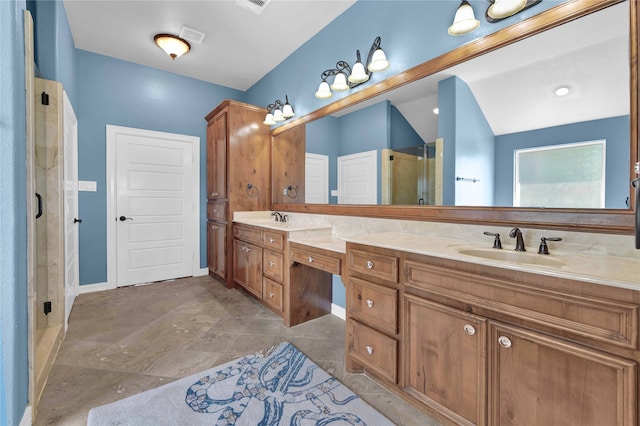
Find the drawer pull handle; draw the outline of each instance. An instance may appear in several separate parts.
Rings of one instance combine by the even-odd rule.
[[[314,258],[310,256],[308,258],[308,262],[311,263],[314,261]]]
[[[366,346],[366,348],[367,354],[372,355],[374,351],[374,348],[371,346]]]
[[[212,198],[217,198],[219,194],[218,192],[212,192],[211,195]]]
[[[372,269],[374,265],[375,264],[371,261],[367,261],[366,263],[366,267],[369,269]]]
[[[368,308],[372,308],[374,305],[374,301],[368,299],[366,302],[368,307]]]
[[[271,261],[269,263],[270,268],[271,267],[275,266],[275,262]]]
[[[507,337],[505,336],[501,336],[498,338],[498,342],[502,347],[506,348],[510,348],[512,344],[511,340]]]
[[[470,324],[465,324],[463,328],[465,333],[471,336],[472,336],[476,333],[476,329]]]
[[[274,243],[275,240],[273,238],[269,238],[269,242],[272,243]]]

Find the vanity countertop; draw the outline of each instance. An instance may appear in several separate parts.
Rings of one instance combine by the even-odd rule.
[[[276,230],[294,232],[300,231],[321,230],[327,230],[331,231],[331,226],[329,225],[308,224],[287,222],[277,222],[272,219],[266,220],[268,219],[242,218],[236,218],[232,222],[261,227]]]
[[[346,254],[346,239],[337,237],[330,235],[326,235],[324,236],[310,237],[306,238],[301,236],[294,236],[290,237],[289,241],[296,243],[314,247],[335,252],[342,254]]]
[[[565,252],[551,248],[552,253],[548,255],[537,254],[537,246],[524,253],[505,248],[501,250],[493,249],[485,244],[452,239],[438,238],[414,234],[387,232],[343,237],[346,241],[437,257],[545,275],[635,290],[640,290],[640,261],[630,258],[572,252]],[[482,256],[507,256],[512,260],[501,260]],[[524,261],[514,261],[520,255]],[[475,253],[481,255],[473,255],[468,253]]]

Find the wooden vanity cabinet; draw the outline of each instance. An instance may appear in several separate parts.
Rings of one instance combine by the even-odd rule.
[[[270,205],[271,186],[270,181],[270,138],[269,127],[262,124],[266,111],[262,108],[230,100],[225,100],[206,116],[207,124],[207,214],[208,235],[207,242],[209,274],[221,280],[229,288],[233,287],[232,262],[233,254],[232,220],[234,211],[268,210]]]
[[[404,399],[450,425],[638,425],[638,390],[637,363],[640,359],[638,345],[640,292],[596,284],[432,257],[352,243],[347,243],[347,342],[346,367],[348,371],[365,371]],[[395,289],[399,300],[397,332],[392,327],[396,320],[396,311],[388,306],[373,315],[366,312],[373,293],[382,289],[379,294],[389,297],[389,290]],[[398,354],[387,356],[395,365],[382,365],[366,351],[370,346],[375,354],[376,335],[395,340]],[[397,284],[386,279],[394,276],[395,258],[399,267]],[[397,380],[387,372],[396,369]],[[378,273],[369,272],[378,267]]]

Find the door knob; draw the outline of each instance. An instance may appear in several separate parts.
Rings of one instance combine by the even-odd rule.
[[[82,221],[81,219],[75,218],[74,217],[73,223],[81,223]]]
[[[124,216],[120,216],[119,219],[120,221],[133,220],[133,218],[126,217]]]

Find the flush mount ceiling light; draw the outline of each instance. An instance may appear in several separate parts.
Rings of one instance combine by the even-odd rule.
[[[163,50],[174,60],[177,58],[190,51],[191,46],[187,41],[175,35],[161,33],[154,36],[154,42]]]
[[[559,97],[563,97],[569,94],[571,90],[571,87],[567,85],[563,85],[561,86],[560,86],[555,89],[554,90],[555,95]]]
[[[448,29],[448,34],[454,36],[463,35],[473,31],[479,27],[480,21],[476,19],[472,8],[467,0],[463,0],[456,11],[453,24]]]
[[[356,61],[352,68],[346,61],[337,61],[336,68],[325,70],[321,75],[322,80],[316,93],[315,97],[319,99],[326,99],[332,96],[332,91],[345,91],[350,89],[369,80],[371,73],[382,71],[388,68],[390,64],[384,52],[381,47],[381,38],[377,37],[374,41],[370,49],[365,66],[362,62],[359,49],[356,52]],[[332,76],[335,78],[330,86],[326,79]]]
[[[283,104],[281,100],[277,100],[273,103],[267,106],[267,113],[264,120],[263,124],[271,126],[276,124],[277,122],[281,122],[286,120],[295,116],[294,111],[288,100],[288,95],[285,95],[285,103]]]
[[[485,14],[487,21],[493,23],[514,15],[541,2],[543,0],[488,0],[490,4]]]

